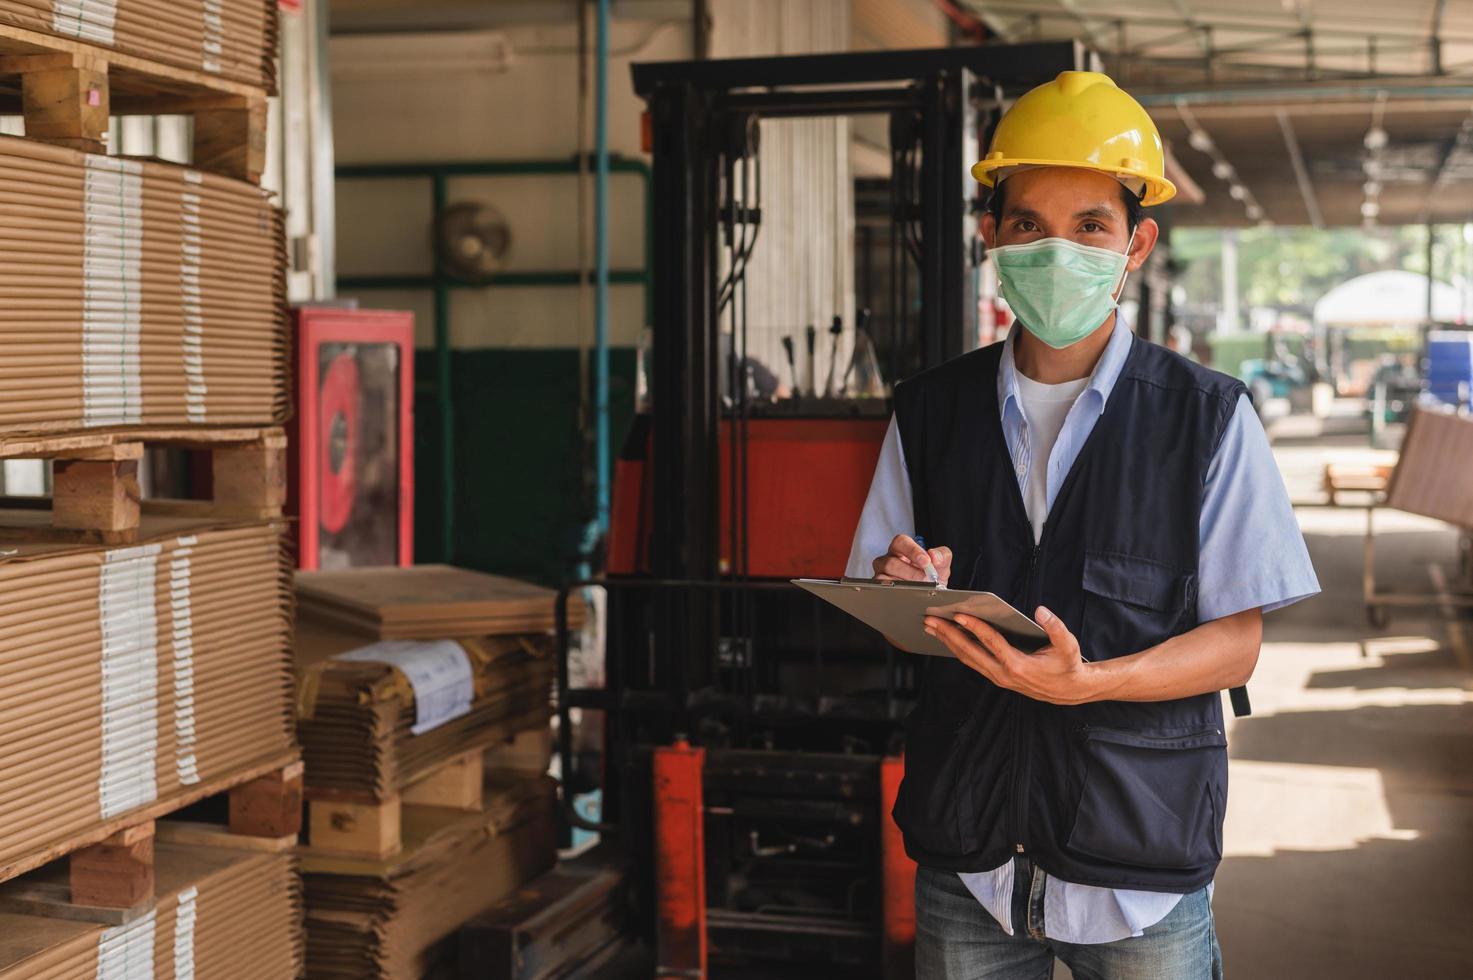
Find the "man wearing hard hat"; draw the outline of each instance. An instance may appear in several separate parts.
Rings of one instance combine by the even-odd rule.
[[[1221,692],[1247,682],[1259,656],[1263,613],[1318,592],[1318,584],[1270,449],[1241,383],[1134,336],[1115,308],[1127,274],[1146,262],[1160,230],[1142,211],[1172,198],[1159,133],[1143,108],[1101,73],[1068,72],[1024,95],[999,122],[989,153],[972,174],[994,190],[980,229],[1018,325],[1006,341],[960,357],[898,385],[895,411],[851,553],[849,574],[922,581],[932,570],[944,584],[992,592],[1033,614],[1050,644],[1031,654],[1016,649],[986,623],[967,617],[926,622],[956,659],[927,658],[918,705],[906,721],[906,771],[893,814],[916,861],[917,977],[1047,978],[1056,957],[1090,980],[1193,980],[1224,975],[1210,905],[1227,801],[1227,762]]]

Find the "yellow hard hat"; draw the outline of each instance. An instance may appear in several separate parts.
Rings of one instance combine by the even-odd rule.
[[[1124,180],[1136,179],[1144,183],[1143,206],[1161,204],[1175,196],[1176,188],[1164,175],[1164,151],[1159,132],[1145,109],[1103,73],[1065,70],[1053,81],[1037,86],[1022,96],[999,121],[987,156],[971,168],[972,176],[989,187],[1006,176],[1007,167],[1065,166],[1096,170]]]

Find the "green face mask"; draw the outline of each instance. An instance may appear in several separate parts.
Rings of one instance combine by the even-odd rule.
[[[1125,253],[1079,244],[1063,238],[1047,238],[1025,244],[999,246],[989,251],[996,264],[1001,293],[1020,323],[1039,340],[1058,350],[1076,343],[1097,329],[1115,308],[1117,290],[1123,286],[1130,244]]]

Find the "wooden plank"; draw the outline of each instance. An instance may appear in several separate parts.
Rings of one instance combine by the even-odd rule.
[[[475,750],[451,759],[426,776],[402,791],[402,802],[408,804],[443,807],[468,811],[479,811],[483,809],[484,758],[482,750]]]
[[[279,427],[192,427],[188,428],[137,428],[0,438],[0,458],[141,458],[141,446],[171,446],[181,448],[209,449],[222,445],[286,445],[285,432]]]
[[[200,822],[165,819],[156,823],[156,840],[163,843],[207,846],[270,853],[282,853],[292,851],[298,843],[298,834],[293,834],[276,837],[256,836],[234,833],[224,825]]]
[[[265,165],[267,117],[266,101],[262,98],[242,107],[197,110],[194,114],[194,135],[192,161],[195,167],[258,184]]]
[[[154,888],[154,825],[152,819],[119,831],[98,843],[74,852],[69,859],[70,899],[75,905],[131,908],[152,900]]]
[[[139,522],[141,494],[138,483],[138,459],[122,460],[59,460],[53,466],[53,496],[52,523],[56,528],[92,530],[107,532],[135,529]]]
[[[181,88],[185,91],[195,90],[248,97],[261,97],[265,93],[258,87],[224,78],[208,72],[159,63],[148,59],[109,49],[104,54],[114,74],[124,77],[130,88],[148,84]],[[85,43],[0,23],[0,51],[15,54],[58,53],[95,57],[102,53],[98,48]]]
[[[117,926],[124,925],[146,913],[154,906],[152,901],[143,901],[132,907],[122,908],[78,904],[73,901],[69,884],[61,881],[29,881],[23,878],[0,886],[0,912]]]
[[[22,76],[23,110],[27,138],[62,144],[90,152],[105,152],[109,125],[109,92],[106,64],[92,67],[67,67],[25,72]]]
[[[213,450],[211,456],[215,505],[226,510],[241,509],[254,511],[273,510],[277,513],[285,506],[287,487],[287,455],[284,437],[280,445],[268,444],[240,446],[226,446]]]
[[[401,799],[397,794],[378,804],[333,800],[313,799],[308,802],[308,834],[311,850],[319,854],[380,860],[397,854],[401,847]]]
[[[232,788],[229,793],[229,826],[232,834],[268,838],[295,838],[301,830],[303,799],[303,763],[296,762],[276,772],[270,773]]]

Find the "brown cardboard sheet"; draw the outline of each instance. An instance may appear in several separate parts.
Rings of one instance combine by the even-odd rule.
[[[115,548],[29,543],[0,547],[0,707],[0,739],[6,747],[6,764],[0,768],[0,866],[58,846],[95,826],[294,751],[290,641],[290,573],[279,522],[215,524],[188,519],[144,516],[139,545]]]
[[[278,423],[288,416],[288,329],[285,314],[284,233],[281,214],[264,191],[255,185],[156,161],[119,160],[13,137],[0,137],[0,340],[8,354],[0,363],[0,436],[96,427],[202,424],[254,425]]]
[[[460,637],[552,632],[555,627],[555,592],[543,586],[447,565],[419,565],[408,567],[360,568],[342,570],[297,572],[298,603],[303,614],[379,639],[454,639]],[[583,603],[574,601],[568,605],[572,628],[581,627]]]

